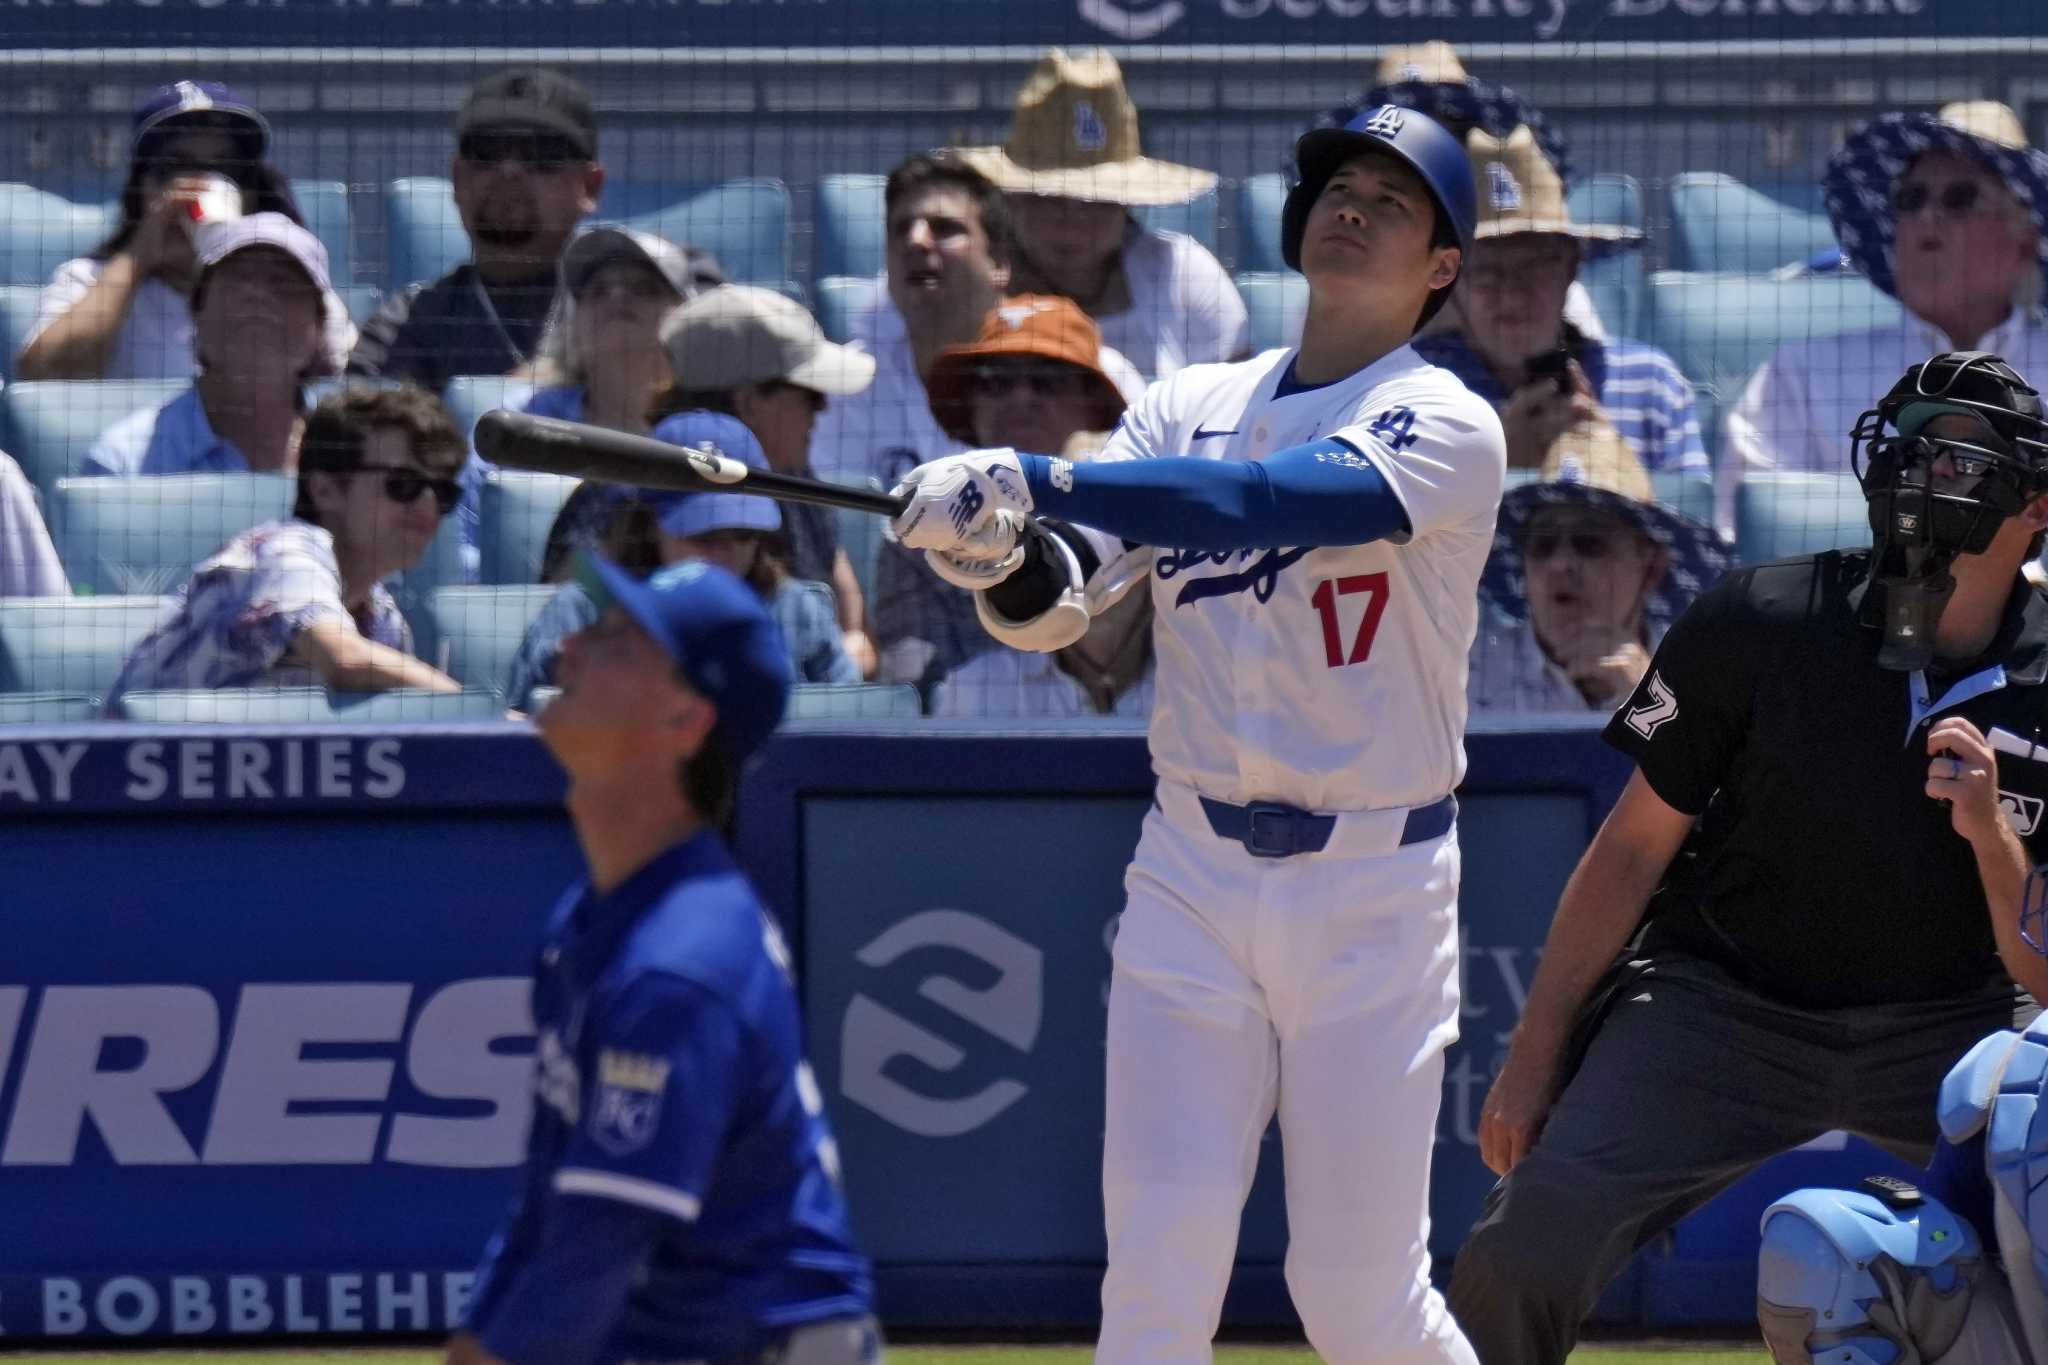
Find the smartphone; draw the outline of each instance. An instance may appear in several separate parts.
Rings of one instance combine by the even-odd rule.
[[[1525,364],[1525,385],[1549,381],[1560,396],[1570,392],[1572,385],[1570,373],[1571,355],[1567,349],[1561,346],[1532,357]]]

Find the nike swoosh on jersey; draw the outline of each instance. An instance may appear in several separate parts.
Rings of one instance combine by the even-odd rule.
[[[1198,425],[1191,439],[1197,441],[1210,438],[1237,434],[1237,429],[1205,429]]]

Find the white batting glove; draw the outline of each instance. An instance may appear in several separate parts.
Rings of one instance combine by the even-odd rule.
[[[907,508],[889,524],[893,537],[907,548],[939,552],[970,560],[999,560],[1013,550],[1024,519],[1032,509],[1032,499],[1014,450],[1003,448],[949,456],[915,467],[892,491],[892,495],[909,499]],[[1004,511],[1011,514],[1007,531],[1000,528]]]
[[[984,545],[973,552],[925,550],[925,560],[934,573],[946,582],[969,591],[979,592],[999,584],[1021,565],[1025,556],[1023,547],[1024,517],[1005,508],[998,512],[983,530]]]

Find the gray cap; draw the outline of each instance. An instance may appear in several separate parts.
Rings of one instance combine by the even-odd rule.
[[[836,397],[860,392],[872,382],[877,364],[867,352],[828,341],[814,318],[803,306],[775,291],[743,285],[724,285],[705,292],[672,312],[662,325],[661,339],[679,383],[691,390],[727,390],[746,385],[782,381]]]
[[[625,260],[646,265],[661,275],[682,301],[726,282],[722,268],[710,252],[627,227],[607,224],[590,226],[579,232],[566,247],[561,262],[562,281],[572,296],[579,291],[597,269],[614,261]]]
[[[325,247],[314,234],[281,213],[266,211],[228,220],[200,224],[195,231],[195,250],[201,269],[210,269],[238,251],[258,247],[268,247],[283,251],[299,265],[324,296],[332,290]]]

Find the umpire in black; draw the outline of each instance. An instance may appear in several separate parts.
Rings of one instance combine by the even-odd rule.
[[[2048,719],[2048,593],[2023,574],[2048,528],[2048,430],[2036,392],[1995,355],[1950,352],[1913,367],[1852,433],[1852,457],[1870,505],[1876,546],[1753,566],[1729,574],[1671,626],[1641,683],[1604,732],[1638,767],[1564,890],[1520,1024],[1481,1113],[1481,1155],[1502,1177],[1456,1260],[1448,1302],[1485,1365],[1563,1365],[1583,1317],[1636,1249],[1771,1156],[1839,1127],[1916,1162],[1932,1153],[1936,1088],[1953,1062],[1985,1033],[2029,1019],[2048,985],[2048,963],[2019,938],[2019,912],[2028,864],[2048,859],[2048,748],[2035,755]]]

